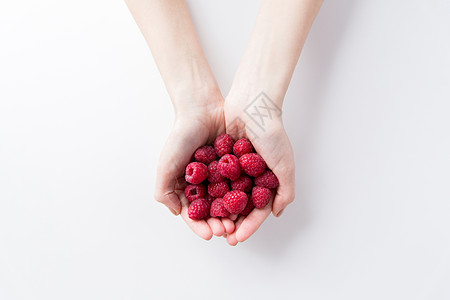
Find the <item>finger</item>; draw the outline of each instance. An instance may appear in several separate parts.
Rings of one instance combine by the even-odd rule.
[[[262,209],[256,209],[258,208],[253,209],[251,213],[247,216],[245,218],[240,226],[236,231],[236,240],[239,242],[243,242],[247,240],[250,236],[254,234],[270,214],[272,209],[272,201]]]
[[[227,233],[231,233],[234,232],[235,228],[235,225],[233,221],[227,218],[222,218],[221,220],[225,228],[225,232]]]
[[[181,197],[182,208],[181,211],[181,216],[185,222],[191,229],[192,231],[200,237],[206,240],[210,240],[212,238],[213,234],[211,229],[207,222],[204,220],[193,220],[189,218],[188,213],[188,201],[185,197]]]
[[[279,179],[279,183],[273,204],[273,209],[272,209],[274,217],[280,217],[281,213],[288,205],[294,201],[295,197],[295,169],[291,164],[283,168],[284,164],[280,164],[280,168],[278,165],[273,171],[278,178]]]
[[[273,204],[273,213],[275,217],[280,217],[281,213],[288,205],[294,201],[295,195],[295,186],[291,184],[287,185],[283,184],[280,181],[280,185],[277,190]]]
[[[288,137],[281,123],[272,130],[267,132],[267,134],[259,139],[252,141],[256,151],[263,157],[266,162],[268,168],[271,169],[278,179],[279,183],[277,190],[277,194],[274,200],[273,207],[273,213],[275,216],[279,216],[280,212],[290,203],[294,200],[295,194],[295,165],[293,149]]]
[[[178,196],[175,191],[170,191],[158,199],[156,200],[161,203],[168,207],[168,208],[174,215],[178,215],[180,213],[181,209],[180,200]]]
[[[239,214],[230,214],[232,215],[228,216],[228,220],[229,219],[233,221],[235,221],[237,219],[238,215]]]
[[[228,244],[232,246],[236,246],[238,244],[238,240],[236,238],[236,231],[238,230],[242,223],[245,217],[244,216],[240,216],[235,223],[235,228],[236,228],[234,232],[230,234],[228,234],[227,239]]]
[[[158,163],[155,187],[155,199],[159,202],[167,206],[171,211],[175,211],[176,215],[180,213],[181,209],[180,199],[175,195],[174,191],[179,188],[182,188],[185,183],[183,175],[186,166],[190,161],[193,151],[197,148],[199,141],[195,141],[189,140],[190,136],[186,137],[185,133],[177,127],[175,127],[169,136],[162,150]]]
[[[154,196],[157,201],[163,204],[169,208],[175,215],[179,214],[181,210],[181,206],[180,199],[175,191],[178,189],[182,189],[185,183],[183,178],[177,178],[175,174],[177,174],[171,169],[165,169],[166,163],[165,164],[166,158],[161,157],[157,171],[156,177],[155,188],[155,192]]]
[[[222,236],[225,232],[225,228],[223,224],[220,219],[216,218],[208,218],[206,221],[210,227],[212,231],[215,236]]]
[[[183,193],[185,189],[189,184],[185,181],[184,176],[182,176],[177,179],[176,180],[175,186],[175,190],[179,191],[183,191]]]

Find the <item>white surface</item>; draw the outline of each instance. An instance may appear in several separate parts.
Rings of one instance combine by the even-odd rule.
[[[157,70],[145,43],[124,4],[119,1],[1,1],[0,15],[0,299],[211,299],[322,299],[450,299],[450,140],[450,37],[449,1],[380,1],[356,0],[326,1],[309,37],[291,85],[284,108],[285,122],[295,148],[297,168],[297,199],[280,219],[270,218],[250,241],[233,248],[217,237],[209,242],[201,241],[177,218],[152,199],[155,167],[161,146],[171,126],[172,110]],[[225,94],[229,87],[255,18],[258,1],[203,1],[190,1],[193,15],[210,62]]]

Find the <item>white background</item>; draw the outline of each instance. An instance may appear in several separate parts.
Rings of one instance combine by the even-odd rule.
[[[450,35],[450,6],[447,0],[413,1],[330,0],[325,2],[313,27],[294,76],[284,106],[285,124],[295,149],[297,169],[297,198],[280,219],[270,218],[250,240],[233,248],[219,238],[206,242],[195,236],[180,219],[152,199],[157,159],[174,117],[171,105],[151,55],[124,3],[120,1],[2,1],[0,5],[0,300],[23,299],[274,299],[450,299]],[[259,1],[231,1],[191,0],[190,7],[204,48],[223,91],[227,93],[253,23]]]

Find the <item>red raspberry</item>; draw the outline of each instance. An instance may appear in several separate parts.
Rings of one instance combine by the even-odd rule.
[[[208,165],[208,169],[209,173],[208,178],[209,182],[214,183],[221,182],[226,180],[226,178],[221,175],[218,169],[219,161],[213,161]]]
[[[211,207],[210,212],[211,217],[228,217],[230,214],[225,208],[223,204],[223,199],[221,198],[217,198],[211,203]]]
[[[236,181],[232,181],[231,184],[231,189],[233,190],[237,190],[242,191],[246,193],[250,192],[253,184],[251,179],[249,176],[245,175],[241,175]]]
[[[188,217],[194,220],[200,220],[206,218],[209,214],[210,209],[210,205],[208,201],[204,199],[198,199],[193,201],[190,205],[188,209]]]
[[[205,196],[205,198],[209,203],[213,203],[211,202],[215,200],[215,198],[214,197],[208,194]]]
[[[233,147],[233,151],[234,153],[238,158],[245,154],[249,153],[254,152],[254,149],[252,144],[249,140],[245,138],[242,138],[237,141],[236,142]]]
[[[232,214],[237,214],[244,210],[246,206],[248,201],[248,197],[247,196],[244,192],[240,191],[231,191],[226,194],[223,198],[223,204],[226,209]]]
[[[245,216],[249,215],[252,210],[253,210],[254,206],[251,196],[250,194],[248,197],[248,199],[247,204],[243,211],[239,214]]]
[[[224,154],[219,161],[218,169],[221,175],[234,181],[238,179],[241,173],[241,169],[238,158],[236,156],[229,154]]]
[[[205,198],[206,194],[206,188],[205,186],[201,184],[197,185],[191,184],[186,187],[184,193],[185,191],[185,195],[189,202],[202,198]]]
[[[271,170],[267,170],[261,175],[259,177],[255,178],[254,182],[256,186],[260,186],[265,187],[270,189],[277,188],[279,184],[278,178],[277,177]]]
[[[222,198],[226,193],[230,191],[229,187],[227,183],[228,182],[221,182],[217,183],[210,183],[208,186],[208,193],[213,197],[218,198]]]
[[[208,176],[208,169],[205,164],[198,162],[192,162],[187,165],[186,169],[185,178],[186,181],[192,184],[198,184],[205,180]]]
[[[271,197],[271,192],[268,188],[257,186],[252,189],[252,197],[253,203],[256,208],[262,208],[266,206],[269,202]]]
[[[214,141],[214,146],[216,153],[219,157],[221,157],[226,154],[232,153],[233,149],[234,139],[228,134],[222,134],[216,138],[215,143]]]
[[[253,153],[247,153],[249,154],[245,154],[239,158],[239,163],[243,171],[247,174],[251,176],[256,177],[260,176],[265,170],[266,168],[266,164],[264,160],[259,154]]]
[[[201,162],[205,164],[208,164],[216,159],[216,154],[215,149],[211,146],[202,146],[195,151],[194,156],[195,160],[199,162]]]

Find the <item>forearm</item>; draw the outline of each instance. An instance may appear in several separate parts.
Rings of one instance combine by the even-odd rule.
[[[323,0],[263,0],[248,44],[235,77],[229,96],[234,97],[234,93],[248,92],[250,97],[255,97],[251,93],[265,92],[281,105],[290,82],[291,78],[312,23],[320,8]]]
[[[191,101],[190,97],[206,97],[206,95],[217,92],[218,87],[204,54],[193,24],[184,0],[125,0],[134,18],[145,38],[149,46],[165,84],[169,94],[176,107],[185,102]]]

